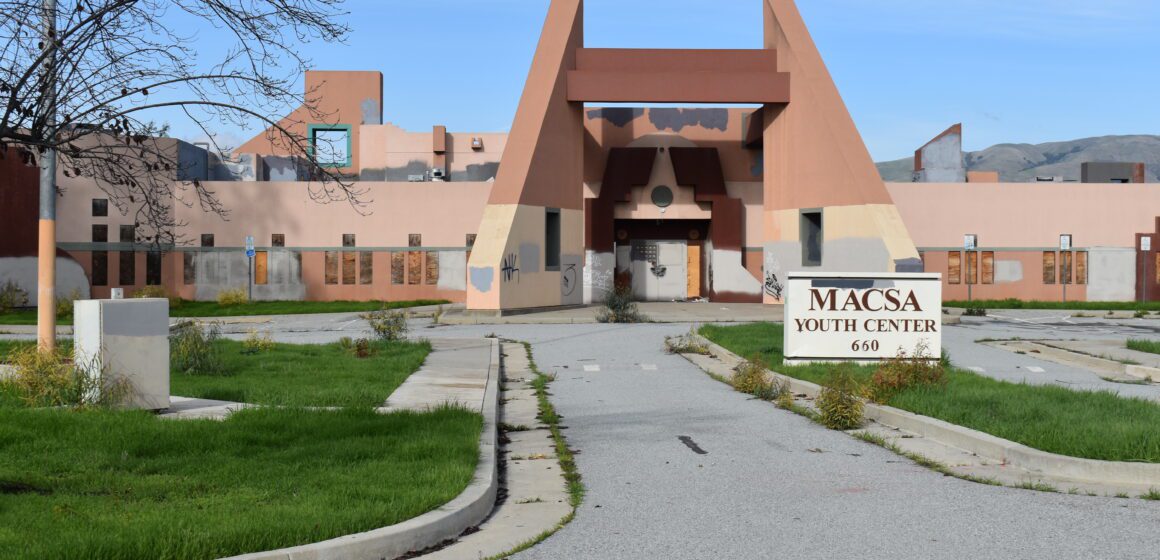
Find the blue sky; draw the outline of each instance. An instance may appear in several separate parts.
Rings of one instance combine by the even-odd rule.
[[[1151,0],[798,0],[799,7],[874,158],[880,160],[902,158],[953,123],[964,122],[966,149],[975,151],[1000,142],[1044,142],[1110,134],[1160,134],[1160,2]],[[548,5],[548,0],[347,0],[352,32],[346,44],[304,44],[317,69],[381,70],[384,74],[385,120],[420,131],[441,123],[456,131],[506,131],[510,127]],[[593,47],[720,48],[761,48],[761,0],[586,0],[586,44]],[[174,118],[174,135],[191,138],[197,133]],[[221,130],[223,136],[247,139],[255,132]]]

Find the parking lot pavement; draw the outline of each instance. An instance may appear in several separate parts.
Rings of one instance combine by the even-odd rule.
[[[550,390],[587,487],[587,495],[574,522],[518,558],[955,558],[1151,558],[1160,539],[1153,529],[1160,520],[1160,506],[1151,501],[1071,496],[981,485],[939,475],[890,453],[745,396],[712,379],[680,357],[663,353],[663,336],[687,333],[688,325],[509,325],[418,329],[424,336],[481,336],[490,332],[532,342],[538,367],[558,375]]]

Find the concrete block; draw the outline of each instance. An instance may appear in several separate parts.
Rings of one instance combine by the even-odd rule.
[[[170,405],[169,394],[170,385],[169,356],[169,317],[168,300],[163,298],[116,300],[81,300],[74,304],[74,351],[76,363],[87,369],[90,375],[105,375],[115,382],[124,382],[130,386],[129,400],[125,403],[127,407],[151,410],[167,409]]]

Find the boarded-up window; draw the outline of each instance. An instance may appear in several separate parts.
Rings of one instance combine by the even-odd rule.
[[[982,284],[994,284],[995,279],[994,270],[994,252],[988,251],[982,253],[982,263],[981,267],[982,279]]]
[[[338,262],[339,258],[339,252],[335,251],[326,251],[324,255],[325,262],[324,269],[324,282],[331,285],[338,284],[338,276],[339,266]]]
[[[1069,251],[1064,251],[1060,253],[1061,257],[1060,274],[1060,282],[1063,284],[1072,284],[1072,257],[1073,253]]]
[[[1087,285],[1087,259],[1088,253],[1085,251],[1075,252],[1075,283],[1078,285]]]
[[[967,251],[966,274],[966,283],[972,285],[978,283],[978,267],[979,269],[978,255],[978,251]]]
[[[92,286],[108,286],[108,251],[94,251],[92,254]]]
[[[369,285],[373,283],[373,260],[374,252],[359,252],[360,270],[360,284]]]
[[[426,269],[425,280],[427,285],[434,285],[438,283],[439,279],[439,254],[436,252],[426,252]]]
[[[93,225],[91,231],[92,241],[95,243],[106,243],[108,240],[108,225]]]
[[[1053,251],[1045,251],[1042,256],[1043,264],[1043,283],[1046,284],[1051,285],[1056,283],[1056,253]]]
[[[162,282],[162,254],[158,251],[148,251],[146,259],[146,284],[150,286],[159,286]]]
[[[264,285],[268,284],[268,257],[269,253],[266,251],[256,251],[254,261],[254,283],[257,285]]]
[[[476,240],[477,234],[466,234],[466,246],[468,249],[473,248]]]
[[[358,252],[346,251],[342,253],[342,283],[345,285],[352,285],[357,283],[357,272],[356,268],[357,264],[356,260]]]
[[[421,284],[423,270],[422,265],[422,252],[416,251],[408,252],[408,285],[417,285]]]
[[[398,252],[391,253],[391,283],[394,285],[403,285],[405,282],[405,265],[406,253]]]
[[[131,286],[136,284],[135,271],[135,253],[131,251],[121,251],[119,254],[119,284],[123,286]],[[132,244],[135,240],[135,227],[132,225],[121,225],[119,229],[119,241],[123,244]]]
[[[356,238],[354,234],[343,234],[342,239],[342,243],[343,247],[352,247],[356,246]]]
[[[285,247],[285,234],[271,234],[271,247]]]
[[[956,285],[961,284],[961,252],[957,251],[948,252],[948,267],[947,278],[949,284]]]
[[[196,275],[195,254],[192,252],[187,251],[183,253],[183,281],[184,285],[191,285],[195,284]]]
[[[201,234],[201,247],[214,247],[215,243],[214,234]]]
[[[408,247],[422,247],[422,241],[421,234],[409,234]]]

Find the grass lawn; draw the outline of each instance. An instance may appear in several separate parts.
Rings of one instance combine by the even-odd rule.
[[[412,300],[386,302],[376,301],[258,301],[229,306],[222,306],[215,302],[206,302],[182,301],[180,305],[170,309],[170,316],[175,318],[224,317],[259,315],[284,315],[359,312],[383,309],[394,309],[445,304],[451,303],[446,300]],[[0,313],[0,325],[35,325],[37,321],[36,308],[29,308]],[[60,325],[71,325],[73,321],[71,314],[57,318]]]
[[[1160,463],[1160,405],[1142,399],[1122,398],[1110,392],[1082,392],[1056,386],[1036,386],[999,381],[967,371],[951,368],[946,388],[915,388],[903,392],[889,401],[891,406],[978,430],[1048,452],[1092,459]],[[742,357],[759,356],[780,373],[815,383],[824,383],[832,365],[782,366],[783,325],[764,323],[727,327],[708,325],[701,328],[701,334]],[[874,373],[874,366],[855,366],[855,375],[865,382]]]
[[[1156,341],[1143,339],[1129,339],[1126,344],[1127,348],[1132,350],[1156,354],[1160,354],[1160,341]]]
[[[483,419],[476,413],[454,409],[381,415],[366,409],[319,411],[269,408],[237,412],[225,421],[160,419],[143,412],[34,410],[0,406],[0,555],[5,558],[196,559],[219,557],[309,543],[397,523],[442,506],[463,491],[471,480],[478,457],[478,439]]]
[[[219,339],[216,344],[225,366],[225,375],[194,375],[175,373],[171,374],[171,394],[183,396],[270,405],[297,406],[341,406],[378,407],[413,372],[419,368],[431,350],[428,342],[404,342],[376,343],[374,356],[361,359],[333,343],[317,345],[275,344],[272,350],[255,354],[242,354],[242,342]]]
[[[1096,311],[1160,311],[1160,302],[1105,302],[1071,301],[1067,302],[1053,301],[1028,301],[1013,299],[999,300],[945,301],[943,307],[966,308],[1003,309],[1069,310]]]

